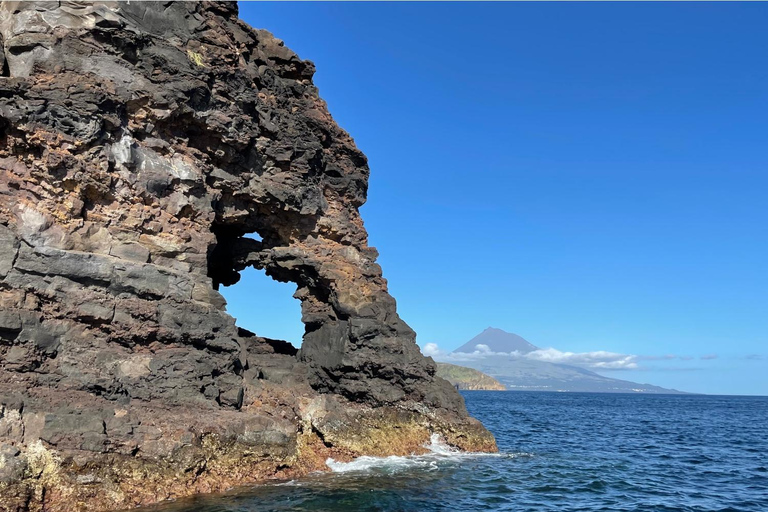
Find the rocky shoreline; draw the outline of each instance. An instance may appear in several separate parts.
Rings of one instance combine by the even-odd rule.
[[[0,511],[87,511],[123,509],[183,496],[325,469],[326,457],[345,461],[357,456],[418,453],[434,432],[464,451],[495,451],[494,437],[467,413],[460,395],[437,374],[434,362],[420,354],[413,331],[399,318],[358,211],[366,198],[369,166],[349,135],[335,124],[312,82],[313,64],[298,57],[266,31],[252,29],[237,18],[237,4],[224,2],[3,2],[0,8],[0,255]],[[296,283],[305,331],[301,350],[237,328],[218,289],[233,284],[247,266],[258,267],[277,280]]]

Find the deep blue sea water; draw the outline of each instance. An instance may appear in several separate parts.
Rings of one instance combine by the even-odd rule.
[[[500,455],[459,455],[450,453],[437,441],[430,455],[408,458],[364,459],[347,464],[332,464],[336,471],[289,482],[259,486],[229,494],[196,498],[149,509],[166,512],[342,511],[687,511],[713,511],[768,512],[768,397],[673,395],[633,395],[525,392],[463,392],[469,411],[496,434]]]

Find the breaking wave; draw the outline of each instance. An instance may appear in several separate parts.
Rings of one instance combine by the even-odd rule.
[[[375,471],[392,473],[407,470],[419,469],[429,471],[439,470],[443,466],[457,463],[464,460],[485,457],[503,457],[507,458],[524,457],[529,457],[533,454],[523,453],[506,454],[498,453],[482,453],[462,452],[444,442],[439,434],[431,434],[430,442],[424,445],[428,452],[420,455],[376,457],[372,456],[361,456],[349,462],[339,462],[331,458],[326,459],[326,464],[334,473],[365,472]]]

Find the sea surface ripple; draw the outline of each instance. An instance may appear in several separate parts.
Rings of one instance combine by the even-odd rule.
[[[334,472],[312,475],[299,480],[253,487],[226,494],[189,499],[146,509],[155,512],[361,511],[503,511],[764,512],[768,511],[768,397],[676,395],[643,395],[525,392],[463,392],[469,411],[494,433],[501,453],[494,455],[455,454],[434,437],[428,454],[414,457],[362,458],[347,464],[328,461]]]

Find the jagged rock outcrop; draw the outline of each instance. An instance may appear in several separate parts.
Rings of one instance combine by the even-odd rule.
[[[484,373],[472,368],[446,363],[437,362],[437,375],[446,380],[459,390],[478,390],[501,391],[506,390],[506,387],[496,379]]]
[[[407,453],[418,449],[434,431],[464,450],[495,450],[494,438],[466,413],[462,399],[447,382],[435,376],[435,363],[419,354],[413,331],[399,318],[357,210],[366,199],[368,165],[348,134],[336,126],[311,81],[314,69],[266,31],[252,29],[237,18],[236,3],[48,2],[3,2],[0,11],[0,277],[0,510],[91,510],[123,508],[196,492],[218,491],[234,485],[322,469],[327,455],[342,459],[364,454]],[[217,289],[237,282],[239,271],[252,264],[278,280],[296,283],[306,331],[301,349],[238,329]],[[261,242],[244,236],[256,232]]]

